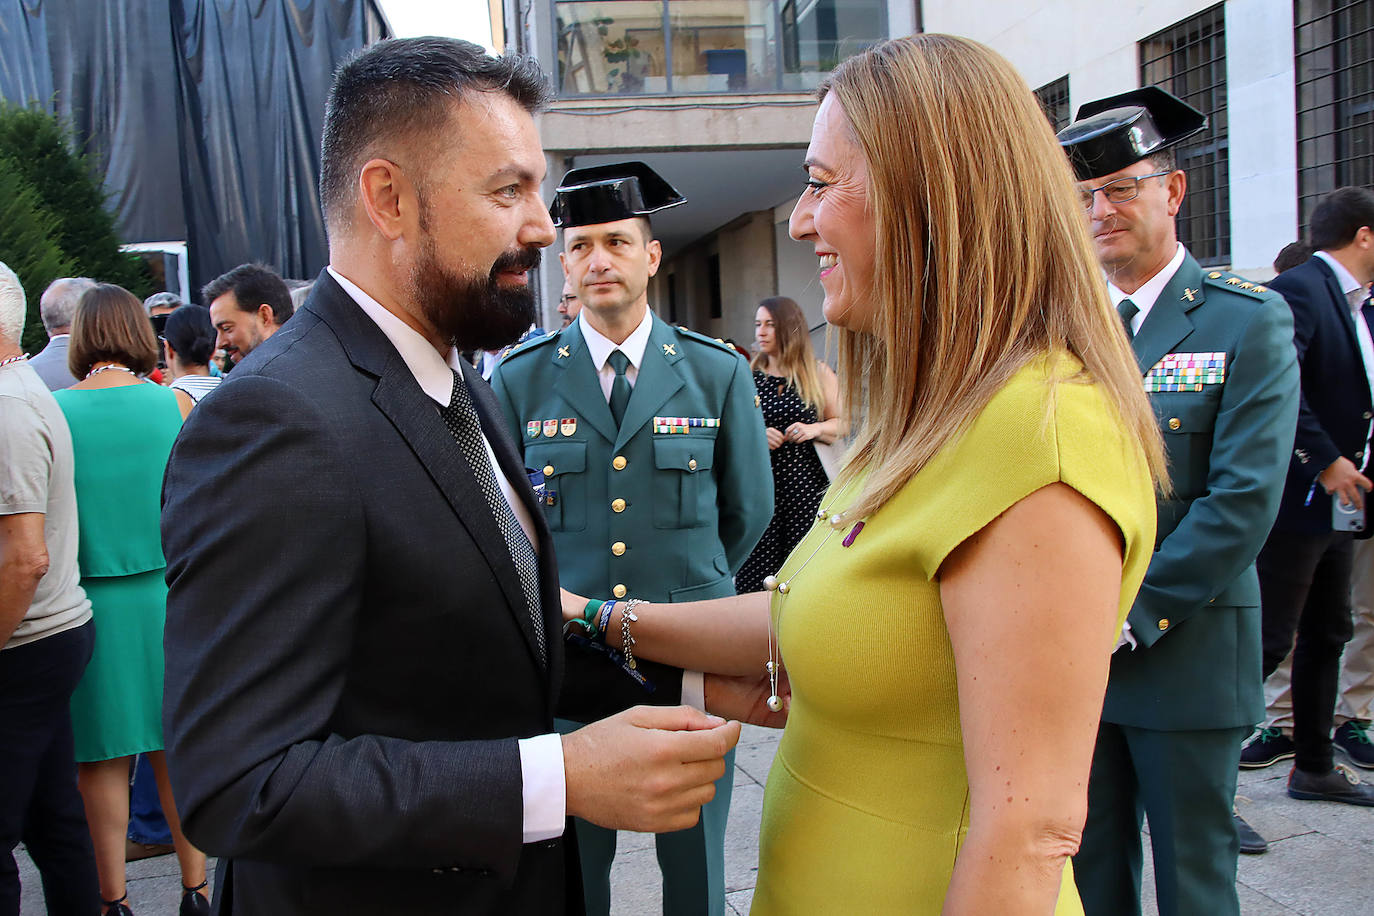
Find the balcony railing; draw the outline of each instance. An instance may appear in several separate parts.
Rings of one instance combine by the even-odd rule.
[[[886,0],[566,0],[554,3],[559,93],[562,97],[794,92],[812,90],[841,60],[886,37]]]

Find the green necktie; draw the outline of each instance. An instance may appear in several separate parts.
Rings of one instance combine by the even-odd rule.
[[[1129,298],[1125,298],[1117,306],[1117,310],[1123,324],[1128,340],[1133,340],[1134,334],[1131,323],[1140,310]]]
[[[614,350],[607,359],[616,374],[611,389],[609,405],[613,418],[618,428],[622,421],[631,395],[631,387],[625,374],[629,363],[628,357],[621,350]]]

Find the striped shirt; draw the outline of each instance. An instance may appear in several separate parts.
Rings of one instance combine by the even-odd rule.
[[[194,403],[198,403],[203,396],[213,389],[223,380],[219,377],[189,374],[181,376],[173,381],[169,387],[174,390],[185,391]]]

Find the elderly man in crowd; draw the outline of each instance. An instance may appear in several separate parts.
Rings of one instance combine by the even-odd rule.
[[[96,285],[90,278],[61,278],[51,282],[40,298],[40,314],[49,338],[48,345],[28,362],[50,391],[63,389],[77,382],[67,365],[67,353],[71,323],[78,304],[85,292]]]
[[[79,583],[77,514],[72,440],[61,409],[17,345],[26,313],[24,292],[12,270],[0,262],[0,472],[0,750],[0,913],[19,913],[20,887],[13,849],[22,841],[40,873],[48,914],[62,916],[94,913],[99,896],[93,849],[77,784],[69,701],[91,655],[94,638],[91,605]]]

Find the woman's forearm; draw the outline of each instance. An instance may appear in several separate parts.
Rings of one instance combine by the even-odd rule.
[[[832,444],[839,438],[840,424],[839,418],[833,417],[811,425],[814,435],[814,439],[824,444]]]
[[[634,608],[635,621],[630,624],[634,655],[682,668],[725,675],[747,675],[762,672],[768,657],[769,593],[763,592],[681,604],[639,603]],[[613,647],[622,648],[623,614],[629,602],[617,601],[606,629],[606,642]]]
[[[988,824],[985,831],[972,827],[959,851],[942,911],[943,916],[961,916],[965,914],[1014,913],[1029,916],[1053,916],[1064,877],[1065,862],[1077,850],[1080,833],[1071,825],[1046,818],[1044,823]]]

